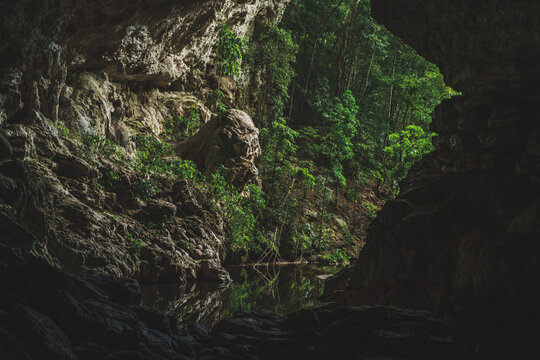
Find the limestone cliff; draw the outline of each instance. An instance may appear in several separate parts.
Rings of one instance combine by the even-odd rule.
[[[165,179],[154,198],[137,199],[136,184],[146,179],[132,165],[135,158],[135,145],[130,139],[136,132],[155,137],[162,133],[165,119],[181,115],[194,108],[202,125],[212,117],[211,91],[234,80],[215,76],[212,54],[220,23],[225,22],[241,37],[249,37],[256,21],[274,21],[281,16],[287,0],[207,1],[176,0],[142,1],[45,2],[29,0],[0,3],[0,48],[0,204],[1,244],[29,251],[53,265],[76,273],[96,271],[118,276],[132,276],[146,282],[166,281],[175,282],[198,278],[226,281],[228,276],[221,267],[223,229],[222,219],[211,211],[203,195],[186,182],[168,183]],[[234,90],[229,89],[230,96],[229,105],[234,105]]]

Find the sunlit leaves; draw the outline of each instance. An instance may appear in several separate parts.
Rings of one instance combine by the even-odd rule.
[[[433,151],[433,146],[430,139],[436,134],[423,131],[421,127],[414,125],[408,125],[406,129],[389,135],[389,146],[385,147],[383,151],[388,155],[391,161],[391,166],[390,170],[392,178],[397,179],[404,177],[415,162],[421,158],[425,154]]]
[[[352,141],[358,130],[359,124],[357,117],[358,108],[354,97],[350,91],[346,91],[340,99],[336,99],[328,112],[324,114],[328,130],[327,134],[323,137],[322,146],[323,154],[327,156],[330,162],[333,175],[342,185],[345,185],[345,178],[342,173],[343,169],[342,161],[353,158],[354,154]]]
[[[219,68],[223,75],[233,75],[238,73],[240,69],[242,56],[243,52],[242,48],[243,44],[242,40],[233,33],[226,23],[222,23],[219,27],[219,32],[218,39],[214,47]]]

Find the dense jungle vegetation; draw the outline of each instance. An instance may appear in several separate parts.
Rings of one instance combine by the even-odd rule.
[[[160,167],[198,182],[227,220],[226,238],[228,249],[228,262],[293,260],[318,256],[318,260],[345,261],[357,255],[363,244],[367,224],[375,215],[383,201],[399,193],[399,181],[405,177],[411,166],[425,154],[433,150],[431,139],[437,135],[429,131],[432,109],[444,99],[453,95],[453,90],[446,86],[438,69],[371,19],[369,0],[292,0],[279,26],[259,23],[250,42],[238,38],[224,22],[220,29],[220,36],[214,47],[218,74],[236,79],[245,84],[242,108],[247,109],[260,131],[262,158],[259,165],[261,185],[253,184],[244,189],[235,189],[224,180],[223,169],[204,180],[190,162],[178,162]],[[166,123],[165,130],[171,132],[176,127],[182,128],[187,135],[192,134],[199,121],[197,111],[190,111],[187,115]],[[149,159],[149,153],[166,154],[168,150],[136,137],[142,169],[159,159]],[[214,112],[227,110],[220,100],[222,95],[216,88]],[[141,184],[143,193],[152,194],[151,184]]]
[[[227,75],[241,72],[250,79],[245,99],[256,124],[261,130],[262,160],[260,167],[263,189],[253,186],[248,189],[249,196],[233,199],[243,206],[230,208],[228,239],[233,255],[242,260],[274,260],[282,258],[293,259],[312,254],[325,254],[329,260],[346,260],[360,251],[366,222],[356,218],[374,218],[378,207],[365,196],[370,190],[380,199],[391,198],[399,192],[399,184],[414,163],[433,149],[430,139],[437,134],[428,131],[433,108],[454,93],[445,84],[436,66],[423,59],[412,49],[375,22],[370,15],[370,3],[365,0],[292,0],[279,26],[264,24],[258,27],[251,43],[243,45],[224,27],[218,51],[222,72]],[[241,53],[242,68],[236,65]]]

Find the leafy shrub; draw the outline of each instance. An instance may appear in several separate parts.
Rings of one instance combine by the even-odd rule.
[[[144,200],[147,200],[157,195],[161,190],[161,184],[154,179],[150,178],[151,179],[141,179],[137,181],[133,185],[133,190],[136,196]]]
[[[110,170],[109,175],[113,180],[117,181],[121,181],[121,177],[119,173],[116,171],[111,171]]]
[[[192,107],[187,111],[187,115],[183,117],[179,116],[173,117],[169,117],[165,118],[163,124],[165,132],[168,136],[179,133],[185,136],[190,136],[194,134],[200,125],[200,115],[199,111],[197,107]]]
[[[71,132],[67,126],[61,122],[59,121],[58,121],[54,123],[56,128],[57,128],[59,135],[66,138],[71,138]]]
[[[204,178],[197,168],[195,163],[190,160],[184,160],[178,159],[180,160],[172,160],[167,162],[167,167],[173,174],[178,176],[184,179],[194,180],[199,182],[204,180]]]
[[[347,263],[350,261],[350,257],[346,255],[344,251],[341,249],[335,249],[333,252],[327,255],[324,255],[320,258],[331,263]]]
[[[404,130],[390,134],[388,138],[389,145],[383,149],[384,153],[388,156],[390,164],[390,170],[387,172],[391,179],[400,180],[404,178],[414,163],[420,159],[426,154],[434,150],[431,140],[436,134],[424,131],[420,126],[414,125],[408,125]]]
[[[173,151],[170,145],[162,142],[158,139],[152,136],[144,136],[140,134],[135,134],[130,139],[135,142],[137,147],[136,151],[138,168],[145,173],[153,171],[163,171],[164,161],[164,156],[171,155]]]
[[[360,205],[364,208],[366,216],[371,219],[374,219],[377,215],[377,210],[373,204],[367,201],[363,201]]]
[[[328,158],[331,165],[331,171],[333,176],[343,187],[346,183],[343,173],[343,161],[352,159],[354,155],[353,142],[352,141],[358,130],[359,124],[356,116],[358,111],[355,98],[350,91],[346,91],[341,98],[336,98],[333,103],[328,112],[324,114],[328,131],[322,140],[322,150],[324,155]]]
[[[212,98],[212,106],[214,107],[214,111],[218,113],[222,112],[227,111],[227,107],[222,101],[222,100],[225,96],[225,95],[221,90],[217,89],[214,89],[212,93],[211,100]]]
[[[132,235],[131,233],[127,233],[125,236],[125,239],[130,243],[132,247],[135,251],[135,255],[137,259],[139,258],[143,245],[143,243],[141,239]]]
[[[217,60],[219,69],[223,75],[233,75],[238,73],[240,69],[243,50],[242,52],[243,41],[235,35],[226,23],[222,23],[219,27],[219,32],[218,39],[214,47],[216,54],[216,60]]]
[[[88,147],[94,152],[105,156],[109,158],[116,154],[120,158],[122,155],[121,151],[118,145],[112,141],[104,137],[98,135],[90,134],[86,134],[82,139],[84,144]]]

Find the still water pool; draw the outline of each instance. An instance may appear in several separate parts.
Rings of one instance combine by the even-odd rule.
[[[223,318],[232,316],[238,310],[269,310],[283,314],[289,313],[318,303],[318,298],[323,294],[325,278],[339,271],[338,267],[291,264],[285,265],[279,265],[271,264],[255,266],[233,266],[227,268],[232,277],[233,282],[225,286],[218,286],[213,283],[202,282],[186,285],[170,284],[141,286],[142,296],[142,304],[165,312],[178,318],[182,322],[198,322],[208,325],[213,325]]]

